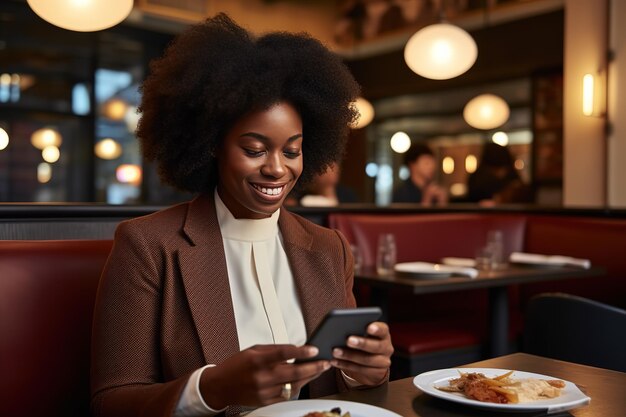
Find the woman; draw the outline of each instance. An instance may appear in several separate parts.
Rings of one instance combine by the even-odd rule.
[[[137,132],[145,158],[156,161],[162,180],[181,189],[200,194],[193,201],[120,224],[116,232],[115,243],[99,286],[94,319],[92,381],[92,409],[96,416],[234,415],[246,407],[255,407],[299,397],[306,384],[312,397],[352,388],[374,386],[387,382],[392,347],[387,325],[377,322],[369,325],[366,337],[350,337],[346,349],[335,349],[333,360],[296,363],[288,360],[315,357],[316,349],[303,343],[330,308],[353,307],[353,262],[347,241],[340,233],[314,225],[280,207],[299,179],[306,181],[327,168],[342,153],[348,125],[356,115],[350,104],[358,94],[358,87],[341,61],[318,42],[305,35],[274,33],[256,39],[223,14],[187,30],[175,40],[162,58],[151,65],[151,74],[143,85],[142,118]]]
[[[469,176],[468,181],[468,201],[472,202],[476,202],[483,206],[489,207],[504,203],[525,203],[533,201],[529,188],[523,183],[516,168],[515,169],[513,158],[508,148],[492,142],[488,142],[484,144],[480,162],[476,171]]]

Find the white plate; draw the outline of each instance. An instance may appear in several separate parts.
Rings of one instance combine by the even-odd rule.
[[[513,412],[523,412],[545,410],[549,413],[555,413],[575,408],[589,403],[590,399],[573,383],[566,381],[560,396],[556,398],[516,404],[500,404],[483,402],[471,399],[460,393],[455,393],[438,390],[435,386],[447,386],[449,379],[459,377],[459,371],[483,373],[486,377],[493,377],[510,371],[505,369],[481,368],[459,368],[457,369],[447,369],[425,372],[415,377],[413,383],[420,390],[428,394],[442,399],[486,409]],[[544,375],[520,371],[516,370],[511,377],[516,378],[561,379]]]
[[[259,408],[247,415],[247,417],[301,417],[310,412],[319,411],[329,411],[333,408],[340,407],[342,414],[349,411],[352,417],[401,417],[400,415],[385,409],[366,404],[348,401],[330,400],[296,400],[294,401],[281,402],[272,405]]]
[[[418,275],[424,277],[448,277],[454,274],[459,275],[465,275],[474,278],[478,275],[478,271],[474,268],[470,268],[423,262],[408,262],[396,264],[394,268],[396,272]]]

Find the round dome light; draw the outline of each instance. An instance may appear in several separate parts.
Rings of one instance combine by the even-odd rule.
[[[358,97],[352,104],[357,110],[360,116],[356,122],[351,124],[350,127],[354,129],[360,129],[366,126],[372,122],[375,113],[374,108],[370,102],[362,97]]]
[[[60,152],[59,148],[53,145],[49,145],[51,146],[46,146],[42,151],[42,157],[46,162],[50,163],[54,163],[58,161],[60,157]]]
[[[492,142],[493,142],[501,146],[507,146],[509,143],[509,139],[508,134],[502,131],[497,131],[499,132],[495,132],[492,136]]]
[[[501,97],[491,94],[483,94],[473,98],[466,104],[463,112],[463,116],[466,122],[472,127],[485,130],[497,128],[504,124],[508,120],[510,113],[509,106]]]
[[[45,162],[43,162],[38,165],[37,170],[37,176],[38,182],[44,184],[50,181],[52,174],[52,170],[51,165]]]
[[[4,129],[0,127],[0,151],[5,149],[8,146],[9,142],[9,137],[8,133]]]
[[[82,32],[88,32],[102,30],[113,26],[124,20],[130,13],[133,7],[133,0],[28,0],[28,4],[37,15],[48,22],[64,29]]]
[[[122,153],[122,148],[120,144],[116,141],[111,138],[107,138],[100,141],[95,145],[94,150],[95,153],[99,158],[107,160],[112,160],[118,158]]]
[[[408,41],[404,50],[404,58],[407,64],[412,71],[426,78],[440,80],[453,78],[464,73],[472,67],[477,58],[478,51],[476,43],[469,33],[457,26],[445,23],[441,23],[428,26],[416,32]]]
[[[137,165],[131,164],[123,164],[118,166],[116,170],[116,177],[119,182],[124,183],[128,183],[134,185],[140,185],[142,177],[142,172],[141,168]]]
[[[109,119],[118,121],[124,119],[129,108],[129,106],[124,100],[117,98],[112,98],[104,103],[103,110],[103,115]]]
[[[400,153],[404,153],[410,148],[411,144],[411,140],[409,136],[404,132],[401,131],[397,132],[391,137],[390,142],[391,147],[395,152]]]
[[[57,130],[50,128],[43,128],[35,131],[31,136],[31,143],[35,148],[43,150],[46,146],[54,146],[59,147],[62,142],[62,138],[60,134]]]

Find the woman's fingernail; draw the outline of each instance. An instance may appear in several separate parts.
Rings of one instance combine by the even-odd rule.
[[[319,353],[319,349],[316,347],[313,346],[308,348],[308,353],[311,357],[315,356]]]
[[[344,353],[342,349],[336,348],[334,349],[333,350],[333,355],[336,356],[340,357],[343,356]]]
[[[360,340],[356,337],[349,337],[348,341],[348,345],[353,346],[359,346],[360,342]]]
[[[375,324],[371,324],[369,328],[369,333],[374,334],[376,334],[379,330],[379,326]]]

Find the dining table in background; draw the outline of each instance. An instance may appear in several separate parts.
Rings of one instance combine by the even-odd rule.
[[[389,275],[379,275],[374,268],[363,268],[355,273],[355,281],[371,285],[370,304],[380,306],[383,311],[383,321],[387,318],[389,299],[389,290],[393,287],[398,286],[412,288],[413,294],[423,294],[470,290],[482,288],[488,288],[489,302],[488,324],[490,341],[489,352],[493,358],[508,353],[509,309],[509,302],[507,288],[511,285],[574,279],[590,278],[604,274],[605,268],[594,266],[587,269],[568,266],[558,266],[542,267],[510,264],[503,268],[491,270],[481,270],[476,278],[472,278],[465,276],[427,277],[397,273]]]
[[[556,417],[574,416],[579,417],[599,417],[626,416],[626,373],[567,362],[521,353],[516,353],[461,366],[458,368],[492,368],[536,373],[569,381],[577,385],[582,392],[591,398],[590,403],[578,408],[549,415]],[[404,417],[477,417],[481,416],[524,417],[548,415],[544,412],[518,413],[496,412],[433,397],[420,391],[413,383],[413,377],[390,382],[389,384],[369,390],[355,390],[323,398],[364,403],[390,410]]]

